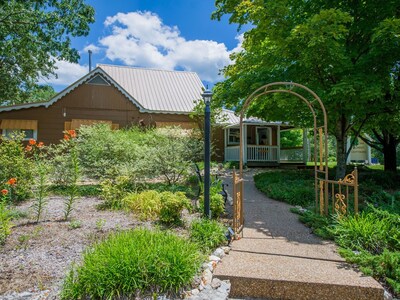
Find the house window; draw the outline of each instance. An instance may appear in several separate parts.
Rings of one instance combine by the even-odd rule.
[[[12,138],[19,135],[23,135],[24,136],[23,140],[36,139],[37,139],[37,132],[38,134],[37,127],[37,120],[25,120],[5,119],[7,120],[2,120],[0,124],[0,128],[2,132],[3,137],[8,138]]]
[[[240,129],[238,128],[229,128],[228,131],[228,145],[236,145],[240,144]]]
[[[269,127],[257,127],[257,145],[272,145],[272,129]]]

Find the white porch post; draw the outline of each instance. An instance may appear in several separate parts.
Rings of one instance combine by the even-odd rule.
[[[244,124],[243,129],[244,129],[243,132],[243,136],[241,137],[243,141],[243,164],[247,164],[247,126],[248,125]]]
[[[277,161],[279,165],[280,163],[280,154],[281,150],[280,143],[280,133],[281,135],[280,125],[278,125],[277,130]]]
[[[224,161],[227,161],[227,141],[228,137],[227,132],[228,131],[225,127],[224,129]]]
[[[308,149],[308,145],[307,130],[304,128],[302,129],[303,133],[303,163],[306,164],[307,164],[308,160],[308,153],[309,153]]]

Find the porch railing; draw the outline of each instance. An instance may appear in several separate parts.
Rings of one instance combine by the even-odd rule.
[[[240,147],[238,146],[230,146],[225,148],[225,161],[239,161],[239,151]]]
[[[280,158],[281,162],[303,162],[304,160],[304,152],[303,147],[292,147],[290,148],[281,148],[280,153]]]
[[[247,161],[257,161],[274,162],[278,161],[278,147],[276,146],[247,146]]]
[[[247,153],[247,161],[251,161],[272,162],[278,162],[278,150],[279,152],[278,146],[263,146],[249,145],[246,149],[245,153]],[[225,161],[239,161],[239,152],[240,146],[231,146],[225,148]]]

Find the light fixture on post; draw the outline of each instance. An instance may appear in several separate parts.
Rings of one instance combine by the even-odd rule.
[[[202,96],[205,104],[204,127],[204,214],[206,218],[211,218],[210,205],[210,171],[211,149],[211,139],[210,135],[211,129],[211,118],[210,116],[211,112],[210,105],[212,97],[212,92],[208,89],[203,92]]]

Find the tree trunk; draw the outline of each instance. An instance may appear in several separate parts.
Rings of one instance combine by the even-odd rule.
[[[397,162],[396,151],[397,145],[398,143],[396,139],[392,134],[388,133],[385,137],[383,146],[384,162],[384,170],[388,172],[396,172],[397,170],[396,164]]]
[[[340,179],[345,177],[346,173],[347,153],[347,138],[346,127],[347,123],[346,118],[342,115],[338,121],[336,125],[335,135],[337,143],[336,142],[337,156],[337,161],[336,176],[335,174],[336,179]]]

